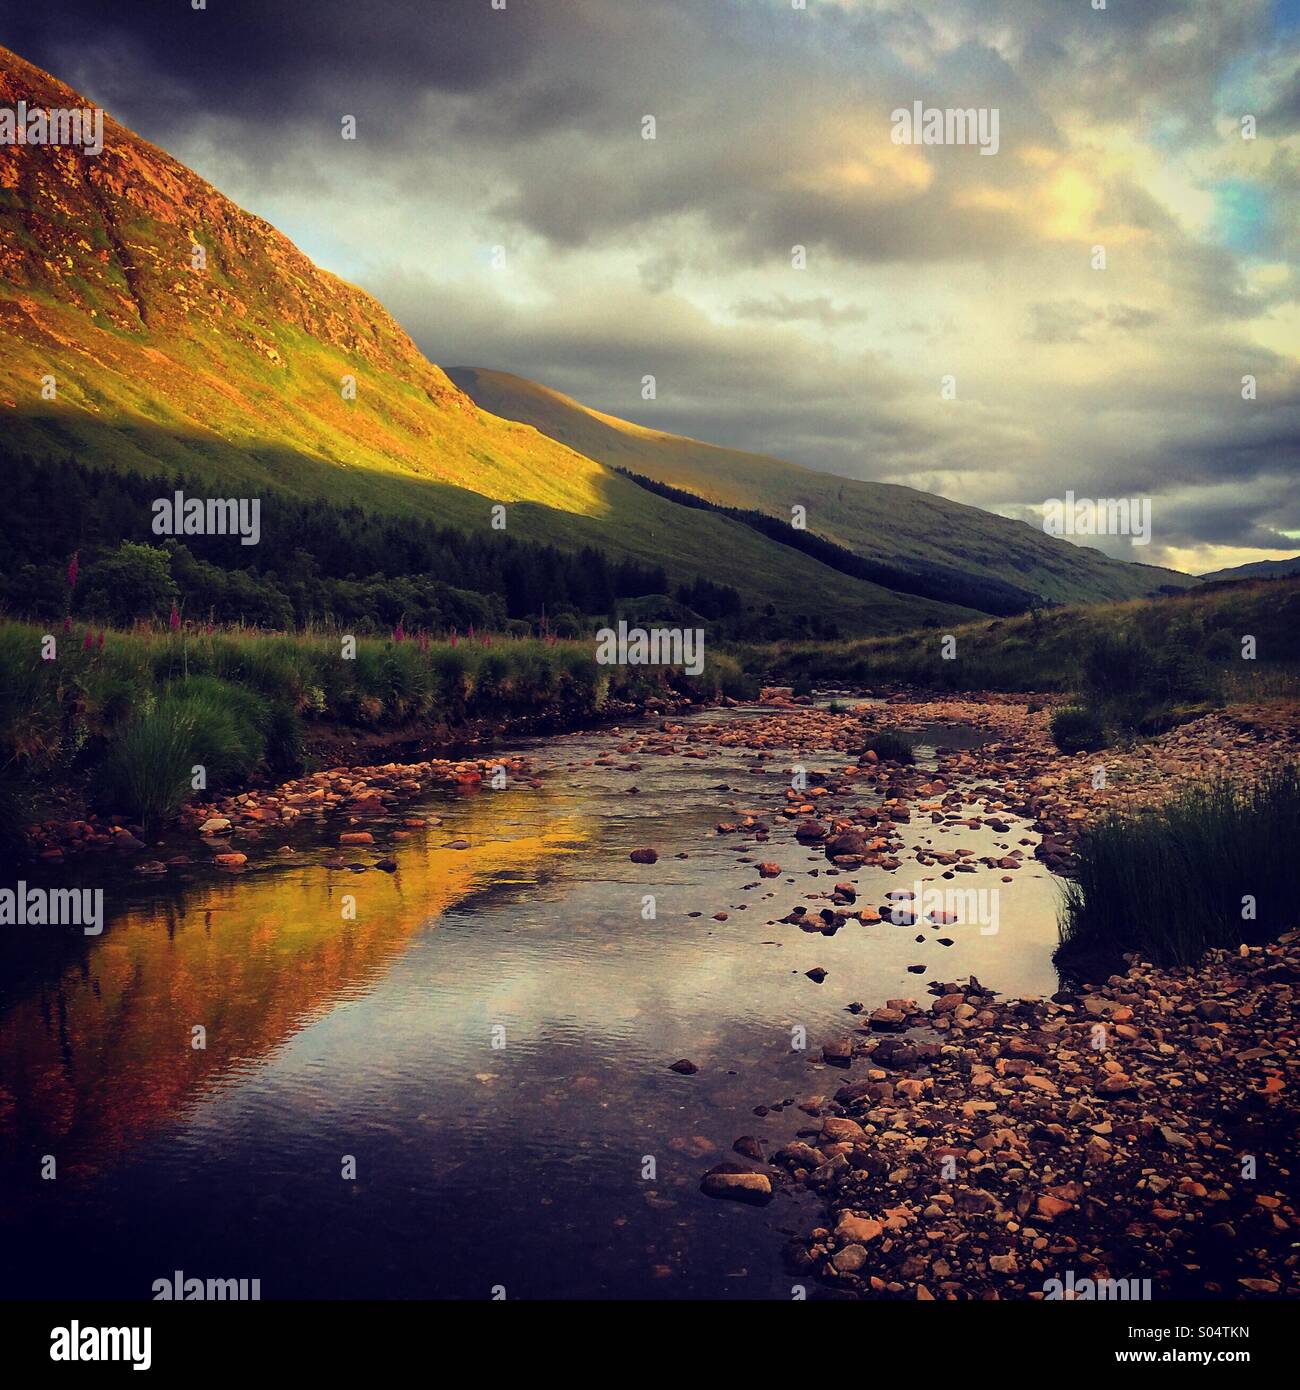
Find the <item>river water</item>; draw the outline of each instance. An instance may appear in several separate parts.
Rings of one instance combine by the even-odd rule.
[[[1009,883],[983,865],[959,886],[1001,888],[998,931],[952,927],[948,949],[904,926],[851,924],[830,939],[773,920],[848,877],[866,905],[936,869],[838,871],[776,819],[767,845],[713,830],[748,807],[772,808],[782,755],[762,774],[744,749],[713,749],[705,760],[647,756],[635,773],[605,762],[619,736],[598,732],[525,743],[543,786],[430,794],[402,811],[442,818],[393,845],[396,873],[331,871],[320,862],[335,850],[298,841],[298,854],[228,877],[199,866],[163,881],[108,880],[97,862],[74,871],[106,888],[108,929],[65,950],[7,941],[0,1009],[0,1274],[6,1296],[149,1298],[155,1279],[258,1277],[263,1297],[790,1298],[780,1249],[817,1216],[807,1197],[782,1193],[765,1209],[717,1201],[699,1193],[699,1176],[748,1134],[776,1147],[815,1122],[791,1103],[835,1092],[847,1073],[821,1064],[820,1043],[861,1024],[844,1006],[925,995],[925,981],[976,975],[1005,994],[1054,991],[1054,879],[1030,857]],[[987,854],[1035,837],[1019,822],[1008,833],[932,826],[924,817],[903,828],[905,841]],[[929,745],[975,742],[972,730],[923,731]],[[628,862],[640,845],[659,850],[653,867]],[[783,875],[761,880],[753,864],[779,861]],[[694,1076],[667,1069],[679,1057],[697,1064]],[[794,1028],[806,1029],[808,1048],[791,1047]],[[829,973],[819,986],[803,973],[817,965]]]

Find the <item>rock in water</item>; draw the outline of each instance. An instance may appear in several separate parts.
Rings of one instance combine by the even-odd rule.
[[[746,1169],[737,1164],[723,1163],[708,1171],[701,1180],[701,1191],[714,1198],[727,1199],[760,1205],[770,1202],[774,1195],[771,1180],[764,1174]]]

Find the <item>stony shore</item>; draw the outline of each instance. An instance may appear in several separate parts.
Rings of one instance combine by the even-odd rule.
[[[834,792],[886,790],[886,803],[909,820],[914,810],[933,816],[970,813],[972,806],[987,818],[1010,813],[1029,819],[1042,840],[1035,853],[1052,868],[1069,868],[1073,837],[1100,814],[1159,802],[1185,785],[1221,775],[1245,782],[1296,756],[1300,745],[1300,705],[1284,701],[1232,707],[1186,723],[1157,738],[1097,753],[1061,754],[1053,745],[1048,727],[1057,696],[970,694],[951,698],[912,699],[897,697],[884,704],[841,713],[793,704],[746,721],[682,726],[665,721],[658,734],[626,746],[628,750],[705,757],[709,746],[747,749],[761,761],[790,754],[769,770],[779,772],[797,762],[824,772],[823,785],[808,783],[809,797],[786,796],[782,816],[813,815],[836,805]],[[929,725],[982,728],[991,736],[978,748],[942,751],[934,774],[857,756],[870,734]],[[849,754],[851,760],[828,766],[827,751]],[[854,824],[864,832],[889,817],[867,818]],[[1106,771],[1100,786],[1095,775],[1099,767]]]
[[[289,826],[323,808],[331,812],[349,798],[363,797],[368,784],[381,796],[413,797],[438,785],[467,785],[504,761],[512,776],[525,769],[525,760],[469,756],[479,748],[510,736],[575,731],[592,723],[558,706],[546,711],[494,722],[481,718],[454,726],[437,725],[408,729],[362,731],[326,724],[312,731],[308,747],[313,761],[329,763],[328,769],[273,787],[249,786],[212,799],[197,798],[181,808],[180,825],[189,829],[223,815],[256,839],[257,826],[278,823]],[[93,787],[68,785],[52,789],[52,800],[60,810],[26,829],[31,856],[53,865],[87,851],[111,849],[134,857],[145,852],[144,829],[127,815],[97,812],[91,807]],[[689,707],[689,699],[676,704],[658,697],[644,706],[612,705],[602,711],[600,723]],[[149,860],[146,872],[157,873],[160,860]],[[434,752],[462,752],[464,757],[433,756]]]
[[[255,856],[273,853],[284,857],[295,852],[281,840],[288,832],[309,826],[317,836],[331,836],[342,847],[371,847],[376,837],[365,824],[392,820],[405,804],[437,787],[477,788],[500,767],[510,780],[535,784],[527,758],[511,757],[395,763],[320,771],[269,790],[241,792],[209,801],[194,801],[186,804],[165,858],[148,858],[142,828],[126,826],[122,817],[61,821],[37,828],[43,839],[42,860],[58,864],[68,855],[97,849],[129,856],[136,873],[159,877],[174,868],[205,860],[228,872],[243,869]],[[396,829],[385,827],[384,840],[400,839],[413,830],[438,821],[436,817],[414,817]]]
[[[1300,1295],[1296,1170],[1300,932],[1267,947],[1213,953],[1194,969],[1167,973],[1135,959],[1123,976],[1050,1000],[997,1000],[976,983],[935,983],[928,1009],[909,999],[889,1002],[905,1019],[896,1029],[828,1041],[825,1059],[852,1065],[854,1077],[833,1094],[804,1100],[809,1126],[752,1172],[774,1185],[803,1184],[822,1197],[825,1221],[789,1249],[791,1269],[846,1295],[909,1298],[1043,1298],[1053,1295],[1052,1279],[1090,1296],[1083,1281],[1149,1279],[1151,1298]]]

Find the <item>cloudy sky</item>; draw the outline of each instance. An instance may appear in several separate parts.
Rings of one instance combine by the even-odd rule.
[[[197,13],[185,0],[65,0],[53,8],[0,3],[0,41],[67,81],[288,234],[316,261],[379,295],[436,363],[510,369],[636,421],[854,476],[909,484],[1030,520],[1050,497],[1151,497],[1153,542],[1097,541],[1112,553],[1197,571],[1300,552],[1300,314],[1296,296],[1300,163],[1300,0],[1104,0],[941,0],[521,0],[320,1],[212,0]],[[890,113],[918,101],[935,108],[997,108],[999,147],[895,144]],[[356,116],[357,140],[341,139],[342,116]],[[642,400],[644,375],[656,376],[657,400]]]

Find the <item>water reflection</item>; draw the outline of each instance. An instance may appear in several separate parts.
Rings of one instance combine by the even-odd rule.
[[[442,848],[448,833],[435,825],[395,847],[396,873],[329,871],[312,862],[212,881],[162,905],[137,906],[115,920],[82,959],[19,1001],[0,1018],[0,1112],[5,1156],[12,1161],[36,1144],[57,1155],[64,1177],[101,1165],[125,1144],[255,1066],[286,1039],[345,1000],[366,993],[414,933],[436,921],[450,906],[498,882],[539,875],[545,860],[571,852],[586,834],[567,804],[527,833],[502,838],[501,828],[525,793],[505,790],[494,799],[466,799],[456,833],[472,842],[466,851]],[[355,899],[355,918],[345,915],[345,896]],[[196,1026],[204,1031],[203,1047],[193,1047]]]

